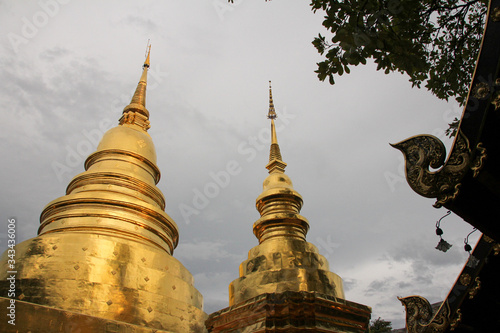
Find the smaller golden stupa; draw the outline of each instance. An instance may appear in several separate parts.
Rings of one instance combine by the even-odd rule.
[[[150,127],[149,116],[145,101],[150,54],[148,50],[141,77],[130,104],[124,109],[118,125],[105,133],[95,152],[86,159],[84,172],[74,177],[67,187],[66,195],[49,203],[41,214],[38,236],[15,245],[15,269],[9,268],[7,252],[0,258],[0,289],[4,297],[10,288],[9,271],[15,270],[15,291],[16,325],[12,326],[5,320],[0,321],[1,332],[162,332],[205,332],[204,322],[206,318],[201,294],[194,288],[192,275],[173,255],[179,236],[177,225],[165,212],[165,198],[156,185],[161,177],[156,162],[156,152],[151,138],[147,131]],[[5,307],[10,304],[12,298],[0,297],[0,306]]]
[[[266,167],[270,173],[263,183],[263,191],[256,200],[256,206],[261,216],[253,225],[253,231],[260,244],[249,251],[248,259],[241,263],[239,269],[240,277],[232,282],[229,287],[229,307],[211,314],[206,324],[209,332],[352,332],[362,333],[367,331],[371,312],[369,307],[345,300],[341,277],[330,271],[327,259],[319,254],[317,248],[306,240],[309,224],[306,218],[299,214],[303,203],[302,197],[293,187],[291,180],[284,172],[286,165],[282,160],[274,122],[276,115],[270,83],[269,90],[269,108],[268,117],[271,121],[271,141],[269,162]]]

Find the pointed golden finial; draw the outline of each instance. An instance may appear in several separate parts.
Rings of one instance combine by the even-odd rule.
[[[271,81],[269,81],[269,106],[268,119],[275,119],[277,118],[277,114],[276,114],[274,105],[272,96],[272,92]]]
[[[269,81],[269,106],[268,119],[271,119],[271,145],[270,149],[269,162],[266,167],[269,171],[269,173],[275,172],[279,172],[283,173],[287,163],[283,163],[277,139],[276,130],[274,121],[277,117],[273,101],[272,94],[271,81]]]
[[[151,46],[148,39],[148,44],[146,50],[146,57],[145,61],[143,65],[143,71],[139,82],[129,105],[124,108],[122,117],[120,118],[119,123],[120,125],[127,124],[135,124],[141,127],[146,131],[150,128],[149,116],[149,112],[146,108],[146,96],[147,76],[147,72],[150,66],[150,52]]]
[[[150,40],[148,40],[148,42],[146,52],[146,57],[145,62],[143,66],[143,68],[146,67],[150,68],[150,53],[151,47]]]
[[[139,85],[137,88],[132,99],[132,103],[136,102],[144,106],[145,106],[146,93],[147,77],[147,72],[150,66],[150,52],[151,46],[149,41],[148,39],[148,44],[146,50],[146,54],[145,61],[143,65],[143,72],[140,79],[139,84],[140,85],[141,85],[141,89],[139,89]],[[142,86],[141,84],[142,82],[143,84]],[[134,100],[135,97],[135,102]]]

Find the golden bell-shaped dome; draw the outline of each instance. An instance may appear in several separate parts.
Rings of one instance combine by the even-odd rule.
[[[146,132],[132,125],[127,124],[115,127],[107,131],[103,136],[97,148],[96,152],[104,151],[112,149],[117,150],[126,150],[141,156],[151,162],[156,163],[157,159],[155,148],[151,136]]]

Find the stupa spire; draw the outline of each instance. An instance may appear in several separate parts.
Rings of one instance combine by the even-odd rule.
[[[276,130],[274,121],[277,117],[275,110],[272,94],[271,80],[269,82],[269,108],[268,117],[271,121],[271,144],[270,149],[269,162],[266,167],[269,171],[269,173],[277,172],[284,173],[284,169],[286,168],[286,163],[283,162],[280,150],[277,139]]]
[[[151,46],[148,42],[146,53],[146,57],[145,61],[143,65],[143,71],[133,96],[129,105],[126,106],[123,111],[123,114],[119,121],[120,125],[127,124],[131,124],[136,125],[146,131],[150,128],[149,116],[149,112],[146,108],[146,97],[147,77],[147,73],[150,66],[150,54]]]
[[[299,214],[303,203],[302,198],[298,192],[293,189],[293,185],[291,179],[283,173],[287,164],[283,162],[278,143],[276,132],[276,128],[274,120],[277,118],[272,95],[271,81],[269,81],[269,109],[267,117],[271,120],[271,139],[269,161],[266,167],[269,171],[269,175],[265,180],[263,184],[263,191],[256,201],[256,207],[262,217],[255,222],[253,230],[255,235],[261,243],[268,239],[278,237],[292,237],[304,240],[306,236],[309,226],[307,219]],[[283,218],[283,214],[287,215],[286,219]]]

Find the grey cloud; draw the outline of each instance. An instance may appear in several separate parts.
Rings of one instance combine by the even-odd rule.
[[[344,291],[348,292],[349,291],[358,286],[358,282],[356,279],[352,279],[348,278],[349,279],[343,279],[343,283]]]
[[[446,253],[436,250],[435,248],[440,238],[430,233],[420,239],[413,238],[394,246],[389,250],[388,254],[389,258],[397,262],[413,261],[416,260],[424,262],[428,265],[437,266],[455,265],[464,262],[464,253],[462,253],[460,246],[454,246]]]
[[[382,280],[376,280],[371,282],[365,292],[369,295],[386,293],[389,288],[391,288],[395,278],[391,277],[388,277]]]
[[[143,30],[144,31],[150,32],[158,30],[160,27],[152,20],[143,16],[134,15],[130,15],[120,21],[122,24],[133,25]]]
[[[53,48],[44,50],[40,53],[39,57],[43,60],[49,62],[53,62],[58,59],[62,57],[67,56],[71,54],[71,51],[66,48],[56,47]]]
[[[195,240],[191,242],[184,242],[178,246],[177,251],[181,251],[182,255],[177,255],[180,259],[185,260],[209,260],[224,261],[229,260],[233,262],[241,261],[242,257],[241,255],[230,253],[226,250],[227,247],[224,241],[220,240],[216,241],[199,240]]]

